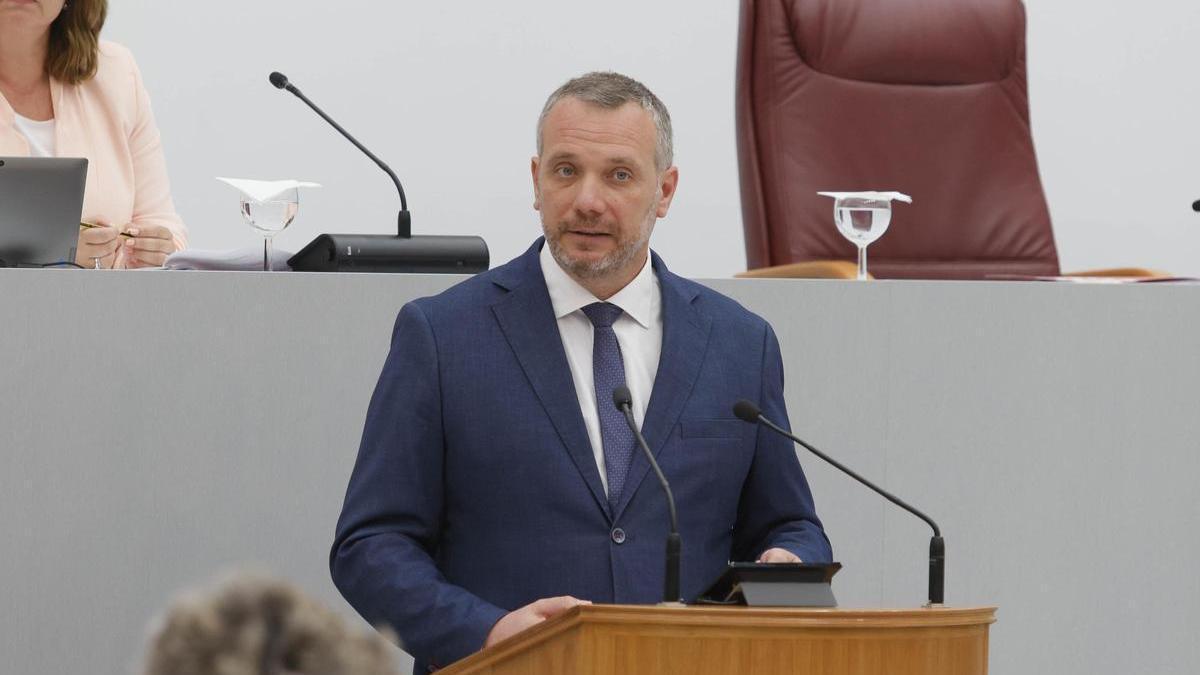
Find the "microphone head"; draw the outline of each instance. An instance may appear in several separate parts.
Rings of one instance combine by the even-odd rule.
[[[287,77],[281,73],[276,71],[271,73],[269,76],[269,80],[272,85],[279,89],[283,89],[287,86],[289,82]]]
[[[622,385],[613,390],[613,401],[615,406],[620,410],[624,409],[627,406],[632,406],[632,401],[630,391],[626,386]]]
[[[1194,211],[1200,212],[1200,200],[1196,200],[1198,201],[1193,202],[1192,207]]]
[[[745,399],[741,399],[734,404],[733,409],[735,416],[744,421],[752,423],[757,423],[758,419],[761,414],[761,410],[753,403]]]

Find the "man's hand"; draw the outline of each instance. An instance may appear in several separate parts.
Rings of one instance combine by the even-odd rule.
[[[505,615],[493,626],[485,641],[484,648],[489,647],[541,622],[563,613],[572,608],[579,605],[592,604],[588,601],[580,600],[570,596],[557,597],[540,599]]]
[[[791,552],[781,548],[772,548],[763,552],[757,561],[760,563],[800,563],[803,561]]]
[[[127,233],[133,236],[126,239],[124,243],[125,267],[130,268],[153,267],[161,267],[168,256],[176,250],[172,232],[164,226],[148,225],[128,228]]]
[[[98,266],[104,268],[111,268],[115,260],[115,254],[120,246],[119,235],[117,228],[105,225],[80,230],[78,238],[75,263],[83,267],[90,269]]]

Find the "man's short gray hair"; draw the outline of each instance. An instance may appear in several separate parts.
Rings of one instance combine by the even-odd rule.
[[[670,116],[662,101],[643,84],[627,76],[613,72],[591,72],[568,81],[552,93],[547,100],[539,117],[537,128],[537,148],[539,157],[543,149],[543,132],[545,120],[552,108],[563,98],[574,98],[607,109],[616,109],[628,103],[634,103],[650,112],[656,129],[656,146],[655,159],[656,169],[661,172],[673,165],[673,137]]]

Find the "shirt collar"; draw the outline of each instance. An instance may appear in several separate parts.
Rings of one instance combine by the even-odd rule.
[[[566,273],[552,256],[548,242],[543,244],[540,256],[540,262],[556,319],[561,318],[586,306],[601,301]],[[655,297],[660,293],[660,285],[651,265],[651,257],[647,254],[647,260],[637,276],[624,287],[606,301],[617,306],[644,328],[649,328],[651,324]]]

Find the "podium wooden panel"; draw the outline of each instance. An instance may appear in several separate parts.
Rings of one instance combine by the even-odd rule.
[[[439,672],[448,675],[599,675],[634,674],[723,675],[728,674],[981,675],[987,673],[989,625],[994,622],[994,608],[925,608],[906,610],[788,609],[590,605],[579,607],[495,646],[464,659]]]

